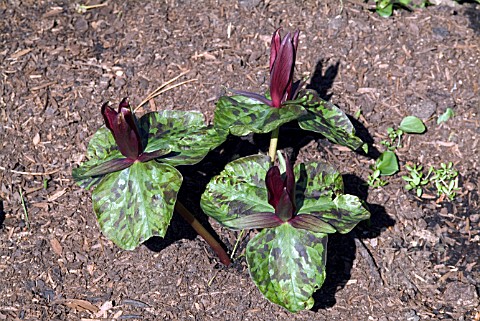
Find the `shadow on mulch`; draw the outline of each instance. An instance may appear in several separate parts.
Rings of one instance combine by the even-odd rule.
[[[327,250],[326,278],[324,283],[318,291],[314,293],[315,304],[312,310],[316,312],[321,309],[332,307],[336,304],[335,293],[344,287],[350,279],[351,275],[351,271],[357,249],[355,238],[360,242],[363,239],[377,238],[383,230],[395,224],[395,221],[386,212],[384,207],[376,204],[371,204],[365,203],[371,214],[371,219],[362,222],[348,234],[342,234],[336,233],[329,236]],[[365,201],[368,196],[368,186],[365,181],[354,175],[343,175],[345,193],[354,195]],[[378,267],[371,256],[368,264],[371,268],[378,270]],[[365,247],[363,252],[367,255],[371,255]]]
[[[315,90],[320,97],[328,102],[333,94],[327,94],[331,88],[338,73],[340,61],[338,61],[334,64],[327,67],[324,73],[323,71],[326,60],[320,59],[317,63],[310,82],[305,88]],[[380,156],[380,152],[373,146],[374,141],[365,126],[352,116],[347,115],[354,127],[357,135],[360,138],[369,146],[368,152],[366,155],[361,151],[357,151],[371,158],[376,159]]]
[[[305,87],[308,89],[312,89],[316,91],[321,98],[328,101],[331,98],[332,94],[328,94],[329,89],[331,89],[333,85],[335,79],[338,73],[339,67],[340,62],[338,60],[334,65],[330,65],[323,74],[323,68],[325,63],[325,59],[320,59],[317,63],[309,84]]]
[[[1,228],[5,219],[6,215],[5,210],[4,212],[4,207],[3,202],[4,201],[0,200],[0,228]]]
[[[475,33],[480,34],[480,5],[478,4],[476,5],[472,2],[469,7],[465,10],[465,14],[468,18],[470,23],[469,27],[474,30]]]

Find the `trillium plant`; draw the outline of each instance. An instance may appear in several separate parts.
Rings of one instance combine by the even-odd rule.
[[[276,155],[276,149],[280,126],[290,121],[297,120],[299,125],[302,129],[319,133],[335,143],[346,146],[354,150],[358,149],[364,145],[361,139],[356,136],[354,127],[344,112],[333,104],[320,98],[315,91],[302,89],[302,83],[293,81],[295,61],[299,38],[299,31],[294,32],[293,38],[289,32],[283,39],[278,28],[273,34],[270,51],[270,89],[265,95],[238,90],[232,90],[233,96],[222,96],[217,103],[214,117],[215,127],[227,130],[235,136],[243,136],[252,133],[271,133],[272,138],[268,155],[274,160]]]
[[[323,283],[325,274],[327,235],[334,232],[347,233],[360,221],[369,218],[370,214],[356,196],[343,194],[343,184],[341,175],[331,166],[325,163],[299,164],[292,169],[288,159],[284,162],[283,174],[278,166],[272,166],[270,156],[254,155],[238,159],[228,164],[224,170],[210,181],[201,199],[201,206],[204,212],[230,229],[263,229],[247,244],[246,255],[251,277],[264,296],[271,301],[293,312],[311,308],[314,302],[312,295]]]
[[[216,127],[237,136],[253,133],[271,133],[269,155],[255,155],[236,160],[226,166],[225,170],[211,180],[201,198],[201,206],[204,212],[227,227],[234,229],[262,229],[249,243],[245,252],[251,277],[263,295],[271,301],[293,312],[311,308],[314,303],[312,295],[323,283],[325,274],[327,235],[334,232],[347,233],[360,221],[369,218],[370,214],[356,196],[344,195],[341,175],[331,166],[325,163],[298,164],[293,170],[288,160],[283,162],[283,171],[277,166],[272,166],[276,156],[280,125],[296,119],[302,129],[318,132],[334,142],[356,150],[364,144],[355,134],[354,127],[344,112],[334,105],[322,99],[313,91],[301,89],[300,83],[293,81],[294,68],[299,39],[299,30],[282,38],[278,28],[273,34],[270,51],[270,89],[265,95],[232,89],[234,95],[221,97],[218,102],[214,118]]]
[[[272,37],[269,62],[270,82],[269,89],[264,95],[235,89],[229,95],[220,97],[216,105],[213,127],[205,125],[203,116],[197,112],[165,111],[148,113],[137,119],[127,100],[123,99],[116,110],[106,103],[100,108],[106,125],[96,132],[89,142],[86,161],[73,171],[73,177],[82,187],[93,188],[92,197],[93,208],[103,234],[123,249],[131,250],[153,235],[164,236],[175,209],[183,216],[211,246],[225,265],[230,265],[230,259],[220,245],[176,199],[183,177],[175,167],[179,165],[192,165],[201,161],[208,152],[222,144],[229,135],[242,136],[254,133],[272,133],[268,155],[252,155],[231,161],[220,174],[212,178],[201,197],[201,209],[226,227],[237,230],[254,229],[259,231],[249,242],[246,249],[246,257],[251,277],[262,294],[269,300],[293,312],[311,308],[314,303],[312,295],[324,283],[328,234],[349,232],[361,221],[369,218],[370,214],[360,199],[355,196],[344,194],[342,177],[332,165],[322,162],[299,163],[295,165],[277,149],[280,126],[296,119],[301,129],[319,133],[334,142],[356,150],[366,145],[355,134],[354,128],[345,113],[333,104],[324,100],[314,91],[303,89],[302,83],[293,79],[300,32],[288,33],[282,38],[281,30],[277,28]]]
[[[213,128],[206,128],[202,114],[195,112],[169,111],[147,113],[138,120],[131,109],[127,99],[122,99],[117,111],[106,103],[102,106],[101,111],[106,124],[96,132],[88,144],[87,159],[79,168],[73,170],[73,176],[79,185],[86,188],[94,187],[92,195],[92,201],[99,225],[104,235],[120,247],[127,250],[135,249],[139,244],[153,236],[164,236],[167,230],[175,208],[215,250],[224,264],[230,264],[230,259],[220,245],[176,199],[183,179],[181,174],[174,166],[197,164],[212,149],[220,145],[226,138],[225,134],[220,134]]]

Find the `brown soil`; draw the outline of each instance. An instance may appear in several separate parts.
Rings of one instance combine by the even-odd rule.
[[[479,170],[480,166],[480,5],[468,4],[455,8],[436,6],[411,12],[402,10],[386,20],[368,11],[367,5],[355,0],[333,1],[261,1],[257,0],[112,2],[80,14],[71,1],[0,1],[0,143],[0,320],[321,320],[479,320],[480,248]],[[313,75],[310,86],[351,115],[361,108],[362,115],[356,124],[362,138],[375,144],[368,158],[331,144],[318,136],[306,134],[294,141],[281,138],[281,147],[294,151],[299,161],[327,159],[345,173],[346,191],[364,198],[372,212],[371,224],[363,223],[350,234],[330,237],[326,283],[315,295],[315,309],[293,315],[263,298],[250,279],[242,252],[252,232],[244,238],[232,268],[222,268],[206,244],[180,219],[174,219],[166,240],[154,239],[132,252],[120,250],[101,235],[91,208],[90,193],[74,185],[70,171],[83,160],[89,138],[102,123],[99,109],[103,101],[117,102],[127,95],[135,105],[162,83],[189,69],[180,80],[197,79],[158,97],[153,104],[147,104],[140,112],[158,109],[201,110],[211,121],[216,100],[226,87],[262,92],[268,80],[268,47],[271,35],[279,25],[288,30],[301,29],[296,69],[297,78]],[[403,189],[402,173],[389,179],[389,185],[375,190],[364,185],[372,160],[383,148],[378,142],[385,138],[386,128],[399,123],[404,116],[414,114],[424,119],[429,131],[423,135],[408,135],[398,153],[402,164],[413,161],[427,166],[452,161],[460,172],[462,190],[453,202],[437,202],[433,192],[427,192],[427,198],[419,199]],[[182,169],[186,177],[185,186],[198,192],[187,200],[197,216],[213,229],[229,250],[233,247],[238,233],[223,229],[203,216],[195,202],[209,178],[198,173],[215,173],[224,165],[214,161],[219,149],[198,166]],[[222,148],[242,154],[258,152],[247,141],[234,138]],[[456,118],[437,126],[436,119],[448,106],[454,109]],[[251,138],[265,147],[265,136]],[[228,146],[241,144],[246,147],[240,150]]]

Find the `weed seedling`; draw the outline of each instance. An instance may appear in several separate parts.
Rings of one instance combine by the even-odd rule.
[[[390,141],[382,140],[380,143],[385,146],[387,150],[382,153],[376,161],[375,165],[371,167],[373,174],[368,177],[367,184],[374,188],[386,185],[387,181],[383,181],[378,177],[383,176],[390,176],[398,172],[399,168],[398,159],[395,150],[401,146],[401,138],[405,133],[414,134],[420,134],[425,132],[426,128],[422,121],[418,118],[414,116],[406,116],[401,122],[398,129],[390,128],[387,129],[387,133]]]
[[[449,164],[441,163],[441,168],[439,169],[430,168],[429,173],[431,172],[434,174],[430,177],[430,181],[434,184],[437,190],[437,196],[442,197],[442,195],[447,198],[451,201],[455,198],[456,192],[460,190],[458,186],[458,171],[453,168],[453,163],[449,162]]]
[[[447,108],[445,112],[441,115],[439,116],[437,120],[437,124],[441,124],[443,122],[447,122],[450,118],[454,117],[454,112],[452,108]]]
[[[423,193],[422,185],[423,187],[429,183],[428,176],[430,173],[425,177],[423,177],[423,171],[422,173],[423,166],[415,164],[411,166],[406,164],[405,166],[409,173],[409,176],[402,176],[402,179],[408,184],[404,186],[407,191],[411,190],[415,190],[417,197],[421,197]]]

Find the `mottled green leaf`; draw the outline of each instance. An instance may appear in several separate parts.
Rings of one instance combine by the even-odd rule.
[[[145,163],[137,162],[126,169],[105,175],[95,188],[92,194],[93,206],[101,229],[104,235],[120,247],[127,250],[133,249],[141,243],[153,236],[164,236],[172,216],[178,191],[182,182],[182,175],[172,166],[151,161]]]
[[[130,159],[124,158],[118,158],[109,160],[102,163],[91,166],[83,166],[74,170],[72,173],[73,176],[76,181],[80,181],[86,178],[98,176],[102,176],[109,173],[117,171],[122,170],[132,165],[134,161]]]
[[[260,102],[260,101],[247,97],[239,95],[233,96],[223,96],[218,100],[215,111],[214,122],[215,127],[231,133],[236,136],[243,136],[252,133],[268,133],[275,129],[281,125],[293,120],[297,119],[301,116],[306,114],[305,108],[298,104],[287,104],[281,108],[274,108]]]
[[[165,110],[167,111],[154,112],[146,114],[140,118],[140,126],[142,130],[142,135],[148,133],[147,137],[148,142],[146,146],[145,152],[152,152],[159,149],[167,149],[172,151],[158,160],[174,166],[181,165],[189,165],[198,163],[204,158],[209,151],[217,147],[225,141],[227,133],[218,132],[213,128],[209,128],[205,125],[204,116],[200,113],[183,111]]]
[[[306,115],[302,116],[298,119],[299,126],[303,129],[313,131],[321,134],[333,142],[350,148],[355,150],[363,145],[363,141],[355,135],[355,130],[351,122],[343,111],[333,104],[320,98],[317,93],[311,90],[305,90],[298,95],[305,98],[303,105],[308,112]]]
[[[316,230],[326,233],[333,233],[334,231],[329,231],[329,226],[333,227],[337,232],[344,233],[348,233],[361,221],[369,218],[370,214],[358,197],[346,194],[340,194],[333,201],[327,202],[323,200],[306,199],[301,209],[299,209],[298,214],[312,215],[330,225],[323,227],[324,229]]]
[[[272,302],[282,306],[291,312],[295,312],[311,308],[315,302],[311,295],[324,284],[325,274],[327,238],[326,234],[310,232],[302,229],[295,229],[287,223],[277,227],[263,230],[248,243],[246,251],[246,256],[251,277],[263,295]]]
[[[174,166],[195,164],[202,160],[208,152],[221,144],[225,141],[227,133],[220,133],[213,128],[209,128],[205,125],[203,114],[196,112],[172,111],[150,112],[142,116],[139,121],[141,130],[142,143],[145,147],[144,152],[145,159],[163,156],[160,161]],[[87,161],[72,171],[72,175],[77,183],[84,188],[89,188],[96,184],[102,179],[106,167],[122,169],[123,161],[112,161],[125,158],[118,149],[110,130],[103,126],[92,136],[87,149]],[[101,173],[92,177],[92,173]]]
[[[111,131],[104,126],[97,130],[97,131],[91,138],[87,148],[87,161],[82,163],[78,168],[72,170],[72,175],[75,181],[82,187],[87,189],[98,183],[102,178],[103,176],[92,177],[90,176],[85,176],[85,173],[102,164],[108,161],[125,158],[118,149],[112,134]]]
[[[312,200],[316,202],[331,202],[333,196],[343,192],[343,182],[342,177],[338,171],[332,166],[324,162],[312,162],[305,164],[299,164],[294,167],[294,172],[296,179],[296,194],[297,210],[301,208],[306,200]]]
[[[275,213],[274,208],[268,203],[267,190],[265,184],[265,177],[267,172],[271,165],[269,156],[260,155],[254,155],[238,159],[226,165],[224,170],[217,176],[213,177],[207,186],[201,198],[201,206],[203,211],[208,215],[214,218],[222,224],[233,229],[239,229],[245,227],[242,225],[236,226],[235,222],[243,224],[239,218],[258,213]]]

